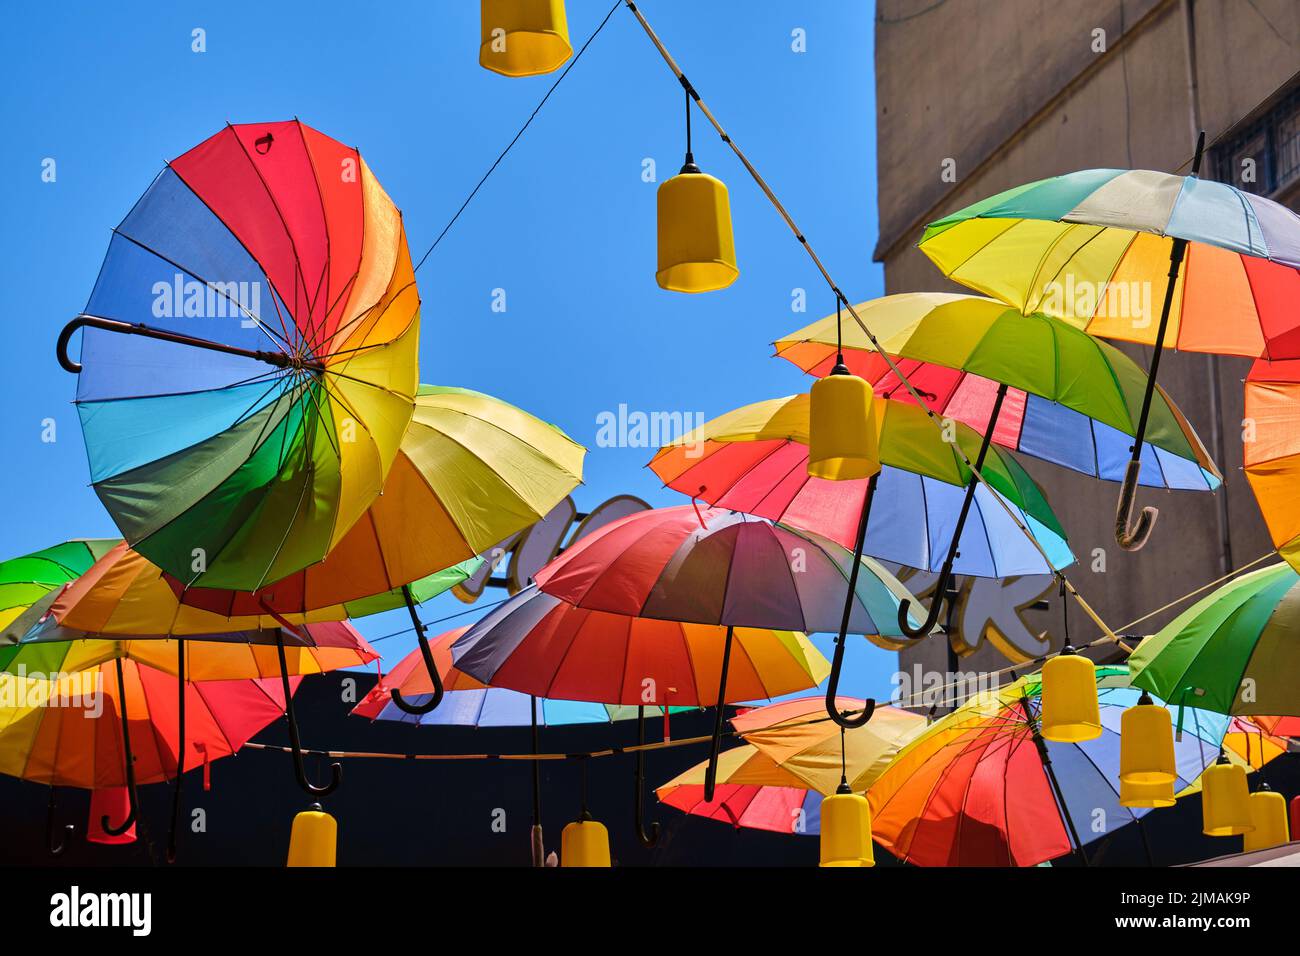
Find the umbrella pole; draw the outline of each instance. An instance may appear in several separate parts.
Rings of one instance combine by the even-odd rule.
[[[853,560],[850,570],[840,629],[836,640],[825,700],[826,710],[831,719],[842,728],[856,728],[865,725],[873,716],[875,700],[866,701],[861,714],[851,718],[837,709],[838,686],[847,642],[847,637],[870,513],[879,475],[878,471],[868,479],[856,533]]]
[[[1141,469],[1141,455],[1150,409],[1153,399],[1172,303],[1188,242],[1182,238],[1173,238],[1167,284],[1142,403],[1129,461],[1122,484],[1116,513],[1115,536],[1117,543],[1126,550],[1135,551],[1142,548],[1149,537],[1159,510],[1149,506],[1143,508],[1135,525],[1130,526]],[[1190,175],[1196,177],[1199,171],[1204,149],[1205,134],[1202,130],[1198,138]]]
[[[285,714],[288,725],[295,776],[300,787],[308,793],[323,796],[331,793],[341,784],[342,768],[338,762],[331,764],[331,781],[323,786],[316,786],[308,779],[305,768],[299,731],[294,708],[284,645],[284,629],[279,627],[276,631],[276,642],[285,708]]]
[[[174,863],[177,856],[177,835],[182,803],[182,787],[185,759],[185,712],[186,696],[185,692],[186,674],[185,641],[177,637],[178,683],[177,719],[178,723],[178,748],[176,762],[176,780],[173,795],[172,813],[169,827],[166,854],[169,863]]]
[[[958,548],[980,479],[973,473],[967,483],[964,499],[946,557],[942,566],[926,618],[919,627],[913,627],[909,619],[910,600],[904,599],[898,608],[898,624],[903,633],[910,638],[916,639],[928,635],[936,625],[946,598],[955,560],[959,555]],[[1001,383],[998,388],[988,424],[984,433],[974,467],[976,474],[982,470],[996,427],[1008,388],[1007,383]]]
[[[647,848],[654,848],[658,842],[661,825],[657,822],[652,822],[648,836],[644,827],[644,795],[645,771],[645,752],[642,748],[645,743],[645,704],[639,704],[637,718],[638,728],[635,781],[635,825],[638,837],[642,845]]]
[[[1134,817],[1135,821],[1141,837],[1148,866],[1152,867],[1156,866],[1151,847],[1145,827],[1143,818],[1139,817]]]
[[[712,802],[714,795],[723,724],[724,706],[730,658],[735,628],[729,625],[726,632],[715,718],[709,761],[706,769],[704,798],[706,802]]]
[[[1022,704],[1040,760],[1053,791],[1060,813],[1065,821],[1074,846],[1084,866],[1091,865],[1066,802],[1063,791],[1055,774],[1045,740],[1042,736],[1039,726],[1030,709],[1028,698],[1022,694]]]
[[[390,690],[390,696],[394,704],[407,714],[418,716],[430,713],[440,704],[444,696],[444,687],[430,648],[425,627],[418,614],[409,586],[403,584],[401,591],[412,621],[425,667],[434,687],[434,692],[430,700],[420,705],[413,705],[404,700],[399,690],[395,687]]]
[[[531,832],[532,866],[541,868],[545,866],[545,856],[541,812],[541,761],[532,760],[532,783],[533,821]],[[531,733],[532,749],[534,754],[540,753],[539,728],[537,717],[537,708],[538,704],[536,696],[530,696]]]
[[[129,807],[127,816],[120,826],[113,826],[106,814],[101,816],[101,827],[109,836],[119,836],[125,833],[136,821],[138,814],[138,803],[135,783],[134,760],[130,739],[126,691],[122,658],[118,656],[115,660],[119,697],[119,706],[121,719],[126,782]]]

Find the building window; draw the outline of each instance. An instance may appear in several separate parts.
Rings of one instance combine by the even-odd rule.
[[[1251,193],[1275,197],[1290,191],[1300,183],[1300,87],[1284,95],[1260,116],[1216,147],[1214,169],[1216,178]]]

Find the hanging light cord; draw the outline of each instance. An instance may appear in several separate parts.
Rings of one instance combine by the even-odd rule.
[[[852,317],[897,378],[937,427],[944,428],[944,420],[933,411],[894,360],[881,346],[877,338],[839,288],[826,267],[790,214],[758,171],[708,108],[633,0],[623,0],[666,63],[706,118],[735,155],[798,240],[834,294],[843,301]],[[1011,507],[992,487],[979,469],[958,443],[953,443],[953,449],[977,480],[986,487],[1014,524],[1043,558],[1048,567],[1054,567],[1051,558],[1032,532]],[[1057,572],[1070,595],[1101,630],[1109,641],[1118,642],[1119,638],[1062,573]]]
[[[509,143],[501,152],[473,188],[460,206],[416,264],[413,271],[418,271],[456,222],[482,187],[529,127],[548,100],[578,61],[618,8],[622,0],[616,0],[604,18],[571,59]]]

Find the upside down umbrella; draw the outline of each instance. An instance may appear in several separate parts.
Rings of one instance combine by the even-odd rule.
[[[658,706],[630,705],[537,697],[503,687],[491,687],[453,667],[451,645],[471,628],[467,626],[450,630],[429,642],[445,696],[437,711],[413,714],[395,705],[390,692],[397,688],[404,699],[419,707],[435,694],[435,686],[423,664],[422,653],[417,649],[398,662],[354,708],[352,714],[376,720],[388,720],[427,725],[490,727],[532,727],[533,752],[539,752],[539,727],[602,723],[636,717],[643,740],[645,716],[661,716],[664,710]],[[532,761],[534,866],[542,866],[541,801],[540,762]],[[638,833],[646,844],[653,847],[657,836],[647,836],[642,825],[643,806],[641,796],[645,756],[637,754],[636,819]],[[672,714],[692,708],[671,706],[666,709]],[[657,835],[658,824],[651,829]]]
[[[821,797],[836,793],[842,781],[854,792],[861,793],[882,773],[899,750],[926,726],[925,717],[889,706],[876,708],[870,724],[846,729],[825,718],[820,696],[774,703],[737,714],[731,723],[746,745],[723,753],[719,767],[720,785],[713,801],[704,800],[702,783],[707,766],[703,762],[657,790],[660,800],[692,814],[730,822],[735,826],[745,826],[782,832],[819,833]],[[862,711],[867,701],[842,696],[835,701],[836,712]]]
[[[116,229],[85,311],[65,327],[57,343],[60,364],[78,374],[77,401],[94,489],[127,540],[154,563],[184,580],[200,579],[208,586],[251,590],[322,559],[379,496],[411,416],[417,381],[419,298],[400,214],[358,152],[297,121],[229,126],[168,164]],[[70,337],[82,328],[80,364],[68,357]]]
[[[736,627],[761,627],[841,633],[836,658],[841,658],[845,632],[900,637],[898,605],[913,598],[897,580],[873,560],[855,555],[831,540],[746,514],[713,508],[702,511],[693,505],[639,512],[612,523],[581,539],[534,576],[541,590],[577,607],[658,619],[726,627],[717,702],[727,699],[728,664]],[[711,799],[722,732],[722,707],[716,710],[707,793]]]
[[[1295,492],[1300,475],[1300,360],[1271,361],[1259,360],[1252,366],[1244,386],[1243,454],[1245,471],[1274,545],[1282,557],[1295,568],[1300,569],[1300,506]]]
[[[1221,714],[1272,717],[1300,717],[1300,642],[1296,640],[1300,624],[1300,575],[1287,564],[1278,564],[1242,575],[1209,593],[1139,645],[1129,659],[1134,683],[1179,705],[1187,705]]]
[[[1300,290],[1300,217],[1279,204],[1225,184],[1197,179],[1204,141],[1202,133],[1189,177],[1146,170],[1095,169],[1076,172],[1019,186],[979,202],[928,225],[918,246],[949,278],[1007,302],[1026,314],[1046,311],[1092,334],[1155,346],[1117,512],[1116,539],[1127,550],[1143,545],[1156,514],[1147,507],[1134,528],[1130,522],[1162,348],[1271,358],[1300,358],[1300,319],[1292,306]],[[1154,323],[1143,293],[1153,287],[1164,288],[1158,323]]]
[[[1040,734],[1041,675],[1031,674],[1003,687],[975,695],[908,743],[866,792],[872,808],[874,838],[902,860],[924,866],[1031,866],[1077,851],[1087,864],[1085,845],[1141,818],[1148,810],[1122,807],[1119,792],[1120,724],[1122,713],[1141,698],[1124,666],[1105,666],[1096,668],[1103,734],[1080,744],[1046,741]],[[1182,738],[1175,743],[1176,791],[1187,790],[1218,757],[1227,718],[1208,711],[1191,709]],[[1090,825],[1081,831],[1075,821],[1087,820]]]
[[[191,767],[234,754],[248,739],[282,715],[286,705],[282,687],[276,680],[234,680],[183,682],[159,670],[121,658],[55,680],[0,674],[0,773],[50,785],[51,795],[47,828],[52,853],[63,849],[55,843],[53,787],[68,786],[98,790],[121,787],[133,792],[135,785],[179,779],[189,758]],[[178,695],[184,694],[188,730],[179,732]],[[289,689],[291,695],[300,679],[295,677]],[[105,831],[127,829],[111,827],[103,820]]]

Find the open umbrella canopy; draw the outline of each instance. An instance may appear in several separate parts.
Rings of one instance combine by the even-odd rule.
[[[1045,311],[1092,334],[1151,345],[1159,332],[1151,288],[1163,289],[1174,239],[1187,241],[1186,257],[1175,292],[1165,343],[1182,350],[1277,358],[1300,357],[1300,317],[1292,306],[1300,295],[1300,217],[1280,204],[1226,184],[1147,170],[1089,169],[1021,185],[981,201],[928,225],[918,246],[950,279],[1011,304],[1025,314]]]
[[[172,676],[133,661],[123,661],[125,701],[121,697],[113,663],[52,681],[0,674],[0,773],[46,784],[94,789],[126,786],[121,715],[124,705],[129,724],[137,783],[163,782],[176,776],[178,749],[178,681]],[[185,765],[194,767],[235,753],[247,740],[284,714],[285,703],[279,679],[187,682],[184,686],[186,712]]]
[[[185,580],[200,579],[209,587],[253,589],[323,559],[380,494],[411,416],[417,381],[419,298],[401,216],[358,152],[297,121],[228,126],[167,165],[117,228],[84,312],[60,338],[60,361],[79,373],[77,401],[95,491],[128,541],[156,564]],[[83,328],[80,368],[66,356],[67,340],[78,326]]]
[[[704,800],[704,789],[707,761],[698,764],[657,789],[656,794],[660,802],[689,814],[728,823],[734,827],[810,835],[819,835],[822,794],[807,787],[804,781],[785,770],[776,762],[756,747],[747,744],[722,752],[718,766],[718,778],[713,801]]]
[[[0,628],[9,628],[15,621],[37,603],[48,602],[49,595],[57,593],[63,586],[88,570],[92,565],[118,542],[114,540],[86,540],[69,541],[25,555],[0,562]]]
[[[460,388],[421,386],[415,401],[415,412],[384,486],[384,491],[323,561],[252,592],[208,588],[202,578],[187,588],[188,577],[172,582],[183,603],[235,618],[260,614],[267,606],[281,613],[303,613],[344,604],[350,616],[403,605],[400,587],[418,581],[412,596],[421,601],[464,580],[477,566],[464,563],[542,518],[581,482],[585,449],[554,426],[494,397]]]
[[[534,696],[627,705],[711,706],[716,705],[727,627],[643,618],[576,607],[530,586],[496,608],[454,641],[450,649],[457,670],[493,687],[503,687]],[[829,674],[829,663],[802,633],[756,627],[736,627],[724,701],[735,702],[774,697],[815,686]]]
[[[810,396],[802,394],[750,404],[725,414],[674,440],[655,455],[649,466],[668,487],[722,508],[745,512],[818,534],[846,547],[852,547],[869,479],[834,481],[807,475]],[[971,474],[957,450],[958,446],[974,461],[981,437],[964,424],[956,423],[952,442],[917,407],[879,399],[876,406],[882,469],[877,479],[863,553],[911,567],[937,571],[949,547]],[[1051,568],[986,487],[978,485],[954,566],[957,573],[993,577],[1021,574],[1046,574],[1074,562],[1059,523],[1038,486],[1013,457],[993,448],[982,471],[1052,559]]]
[[[988,427],[999,383],[1010,385],[992,434],[994,443],[1098,478],[1121,481],[1136,429],[1147,375],[1121,351],[1065,322],[1040,313],[1024,316],[1003,302],[979,296],[939,293],[907,293],[887,296],[854,306],[885,352],[901,360],[900,368],[936,413],[968,424],[982,434]],[[915,401],[858,325],[849,321],[837,332],[837,318],[830,315],[775,342],[776,354],[819,378],[830,373],[842,335],[844,361],[850,371],[871,382],[878,395],[907,402]],[[1175,489],[1214,490],[1222,478],[1183,414],[1161,390],[1152,404],[1143,451],[1143,483]]]
[[[1285,563],[1244,574],[1209,593],[1139,645],[1129,660],[1135,684],[1176,703],[1184,703],[1221,714],[1280,716],[1300,716],[1300,640],[1300,574]]]
[[[446,726],[503,727],[530,726],[534,719],[539,726],[553,726],[609,722],[638,717],[636,706],[546,698],[538,698],[502,687],[490,687],[456,669],[452,662],[451,645],[471,628],[467,625],[447,632],[429,642],[446,694],[436,709],[426,714],[410,714],[393,704],[390,691],[396,687],[406,700],[419,707],[433,694],[434,689],[417,648],[396,664],[356,706],[350,713],[375,720],[394,720],[409,723]],[[656,706],[645,707],[645,716],[662,716],[662,709]],[[694,708],[669,707],[672,714]]]
[[[689,813],[745,827],[790,833],[819,833],[821,797],[835,793],[841,779],[842,766],[853,791],[862,792],[883,772],[897,752],[926,726],[926,718],[892,707],[877,707],[866,726],[845,730],[841,751],[841,728],[825,717],[825,701],[819,696],[775,703],[736,714],[731,723],[746,743],[723,753],[719,759],[718,782],[713,801],[704,800],[705,761],[657,789],[659,800]],[[835,709],[844,713],[863,709],[864,700],[838,696]]]
[[[1260,361],[1254,363],[1244,384],[1243,455],[1246,475],[1265,520],[1271,538],[1280,555],[1294,567],[1300,569],[1300,497],[1295,494],[1300,478],[1300,361]]]
[[[184,677],[189,680],[232,680],[279,676],[277,640],[283,639],[287,674],[306,675],[371,663],[380,656],[348,622],[322,622],[291,629],[233,631],[204,635],[184,642]],[[60,626],[48,617],[15,643],[0,646],[0,672],[48,679],[84,670],[118,658],[136,661],[175,676],[180,665],[176,640],[160,636],[97,638]]]
[[[834,795],[841,780],[842,768],[851,789],[858,794],[866,791],[904,746],[926,727],[926,718],[891,706],[877,707],[868,723],[861,727],[845,729],[841,739],[841,728],[825,716],[825,700],[818,696],[776,703],[744,712],[731,719],[733,726],[743,738],[811,788],[825,795]],[[863,709],[864,700],[837,696],[834,708],[839,712],[853,712]]]
[[[1041,702],[1041,675],[1033,673],[997,690],[982,692],[930,726],[904,747],[866,792],[873,809],[873,837],[900,859],[923,866],[1031,866],[1072,852],[1071,837],[1036,742]],[[1087,844],[1143,816],[1148,811],[1119,805],[1119,732],[1122,713],[1141,698],[1124,667],[1109,666],[1096,668],[1103,735],[1081,743],[1043,742],[1080,840]],[[1183,739],[1175,743],[1176,791],[1187,790],[1216,759],[1228,721],[1225,716],[1193,708],[1185,715]]]
[[[715,508],[700,510],[688,505],[638,512],[608,524],[578,541],[537,573],[535,580],[542,591],[581,608],[670,621],[806,632],[837,632],[841,625],[853,555],[835,542],[746,514]],[[916,601],[890,573],[869,558],[864,558],[850,606],[849,632],[901,638],[897,617],[901,600]]]

